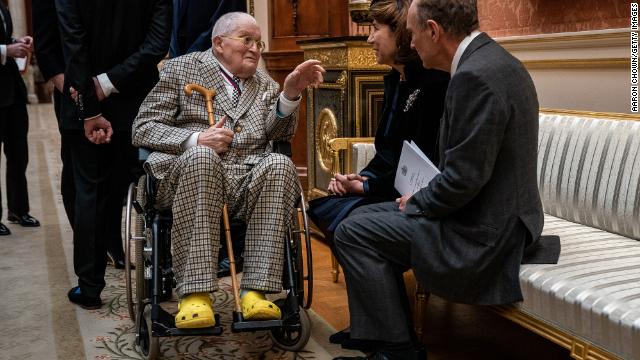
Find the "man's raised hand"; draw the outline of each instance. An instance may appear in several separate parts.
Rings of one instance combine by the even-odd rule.
[[[324,68],[321,66],[321,62],[317,60],[307,60],[296,67],[285,79],[283,90],[286,97],[290,99],[297,98],[306,87],[311,86],[316,87],[323,82],[323,75],[325,72]]]

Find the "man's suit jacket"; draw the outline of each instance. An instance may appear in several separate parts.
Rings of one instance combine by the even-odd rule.
[[[33,0],[32,7],[32,14],[35,52],[38,65],[46,81],[57,75],[65,72],[65,66],[58,23],[58,19],[56,15],[55,0]]]
[[[91,1],[55,0],[60,25],[65,63],[65,85],[62,103],[62,129],[82,129],[83,124],[81,120],[101,113],[110,122],[115,130],[130,131],[131,123],[138,111],[139,105],[158,79],[157,65],[167,53],[170,39],[172,8],[171,0],[143,0],[129,1],[95,0]],[[97,99],[92,77],[105,72],[111,82],[119,92],[113,94],[101,102]],[[72,101],[68,91],[71,86],[78,91],[80,100],[78,106]]]
[[[12,57],[7,57],[4,65],[0,65],[0,107],[6,107],[18,101],[26,102],[27,93],[25,84],[22,79],[15,61]],[[7,8],[0,1],[0,11],[2,14],[6,23],[6,32],[2,22],[0,19],[0,44],[8,45],[13,43],[12,35],[13,31],[11,16]]]
[[[230,0],[173,0],[174,9],[173,14],[173,26],[171,38],[170,53],[171,58],[194,52],[203,51],[211,47],[212,42],[211,39],[212,29],[216,21],[225,13],[237,11],[246,12],[246,1]]]
[[[457,71],[452,76],[445,100],[445,107],[440,133],[440,174],[409,200],[406,214],[431,218],[431,232],[438,238],[417,242],[412,252],[412,261],[419,279],[436,293],[456,301],[485,304],[507,303],[522,300],[518,274],[524,246],[539,239],[543,226],[543,213],[537,185],[538,103],[535,87],[528,73],[521,63],[484,33],[476,37],[462,54]]]
[[[279,85],[260,69],[251,77],[245,80],[244,87],[237,106],[233,106],[232,100],[227,93],[219,63],[210,49],[203,52],[192,53],[167,61],[163,67],[159,81],[140,107],[140,111],[133,125],[133,144],[155,150],[148,158],[145,166],[156,178],[163,178],[170,166],[184,151],[182,144],[195,132],[203,131],[209,127],[205,99],[195,91],[191,97],[185,95],[183,88],[188,84],[195,83],[216,91],[214,102],[214,111],[217,122],[227,115],[225,127],[234,130],[234,138],[229,151],[221,155],[224,165],[234,176],[242,176],[272,150],[271,140],[290,140],[293,136],[297,122],[297,111],[284,118],[277,117],[277,106],[279,95]]]

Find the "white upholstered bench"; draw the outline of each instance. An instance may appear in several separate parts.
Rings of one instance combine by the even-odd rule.
[[[522,265],[520,273],[524,302],[512,305],[491,307],[499,314],[570,350],[573,359],[640,359],[640,143],[640,117],[622,114],[541,110],[538,161],[539,187],[545,213],[544,234],[560,235],[562,249],[558,265]],[[371,139],[350,138],[346,139],[334,139],[330,142],[334,150],[347,150],[345,168],[358,173],[375,151]],[[424,309],[423,296],[418,295],[417,313]]]

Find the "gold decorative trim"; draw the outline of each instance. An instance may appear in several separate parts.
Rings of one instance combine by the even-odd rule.
[[[337,120],[332,110],[328,108],[324,108],[319,114],[315,134],[315,148],[318,159],[318,163],[323,171],[333,174],[334,162],[333,152],[331,148],[330,141],[337,137]]]
[[[361,94],[361,88],[360,84],[363,82],[383,82],[384,77],[381,75],[376,76],[356,76],[354,80],[355,81],[354,90],[355,104],[354,102],[355,112],[355,117],[353,118],[356,126],[355,131],[355,136],[362,136],[360,123],[361,124],[360,102]]]
[[[348,60],[347,56],[346,51],[339,51],[343,49],[312,49],[306,50],[305,48],[304,54],[305,60],[314,59],[321,61],[322,64],[325,69],[342,69],[347,67]]]
[[[311,195],[311,191],[315,186],[315,151],[307,151],[308,170],[308,188],[307,199],[312,199]],[[307,87],[307,120],[311,120],[315,119],[314,108],[314,89],[311,87]],[[315,124],[314,121],[307,121],[306,128],[307,144],[315,144],[315,133],[314,128]]]
[[[348,41],[348,42],[325,44],[308,44],[300,46],[304,51],[305,60],[314,59],[320,60],[324,68],[332,70],[337,69],[341,70],[345,69],[352,70],[388,70],[390,66],[378,64],[376,61],[375,54],[371,46],[362,41]]]
[[[254,0],[250,0],[248,1],[249,5],[249,14],[255,17],[255,13]]]
[[[348,53],[348,64],[350,69],[361,69],[365,70],[380,69],[388,69],[389,67],[385,65],[381,65],[377,63],[376,57],[374,52],[371,46],[367,45],[368,46],[360,46],[350,47]]]
[[[577,336],[573,335],[561,330],[546,322],[526,313],[513,305],[506,305],[502,306],[490,306],[489,308],[501,316],[541,336],[571,351],[571,358],[579,360],[621,360],[620,358]]]
[[[375,138],[371,137],[343,137],[341,138],[334,138],[329,140],[328,144],[332,152],[334,169],[332,173],[334,173],[342,171],[346,173],[350,173],[352,168],[352,153],[350,150],[355,143],[374,143]],[[339,153],[340,151],[344,151],[343,163],[341,167]]]
[[[327,196],[328,194],[328,192],[315,188],[310,188],[309,192],[309,196],[308,199],[311,200],[321,197]]]
[[[586,117],[596,118],[600,119],[619,120],[636,121],[640,121],[640,115],[636,115],[623,113],[605,112],[597,112],[581,110],[561,109],[544,108],[540,108],[540,112],[556,115],[566,115]]]
[[[367,103],[367,113],[368,125],[369,129],[374,129],[374,123],[373,125],[374,120],[373,111],[375,107],[376,103],[373,97],[382,95],[382,98],[379,98],[380,102],[384,101],[383,100],[384,94],[384,89],[376,90],[369,89],[366,91]]]
[[[527,69],[565,69],[588,68],[629,68],[630,64],[630,58],[595,58],[591,59],[556,59],[534,60],[521,60]]]

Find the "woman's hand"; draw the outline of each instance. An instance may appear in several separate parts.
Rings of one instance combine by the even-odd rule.
[[[364,188],[363,184],[367,177],[364,177],[357,174],[353,174],[345,175],[337,173],[331,180],[327,191],[331,194],[344,195],[349,193],[356,194],[364,194]]]

